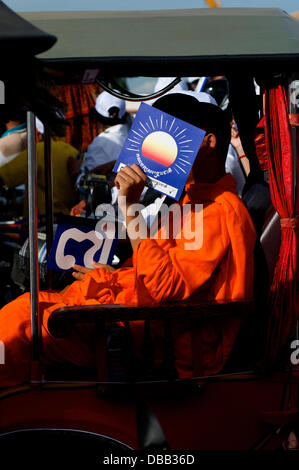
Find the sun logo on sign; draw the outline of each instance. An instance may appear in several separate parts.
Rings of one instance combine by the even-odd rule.
[[[192,163],[189,161],[194,151],[190,149],[190,145],[193,139],[188,138],[188,129],[178,124],[176,118],[169,119],[162,114],[159,118],[155,118],[148,114],[148,120],[143,122],[139,121],[139,127],[135,125],[135,130],[131,129],[135,137],[128,138],[126,150],[138,152],[149,161],[167,167],[171,167],[178,174],[183,173],[188,174]]]

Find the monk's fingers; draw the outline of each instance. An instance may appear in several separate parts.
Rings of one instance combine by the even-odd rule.
[[[83,274],[85,274],[92,271],[92,269],[91,268],[87,268],[83,266],[78,265],[74,265],[73,268],[74,270],[79,272]]]
[[[135,164],[135,165],[123,167],[118,174],[122,177],[130,184],[139,184],[146,181],[146,178],[142,171],[143,170],[138,171],[139,166]]]
[[[105,264],[104,264],[93,261],[92,263],[95,268],[105,268],[109,265]]]
[[[84,274],[79,272],[73,272],[72,275],[75,279],[80,280],[82,280],[84,278]]]
[[[144,187],[145,183],[144,179],[131,167],[126,166],[119,171],[116,178],[116,185],[119,189],[118,200],[119,207],[121,207],[123,204],[130,205],[139,201],[142,191]],[[120,198],[124,196],[127,198],[125,204]]]
[[[115,179],[115,182],[117,189],[121,190],[125,190],[133,186],[135,183],[133,179],[131,176],[125,173],[120,170]]]
[[[143,177],[143,173],[142,170],[138,171],[139,168],[137,164],[133,164],[132,166],[127,166],[123,168],[124,171],[126,175],[130,176],[134,181],[135,183],[139,184],[143,181],[144,181]]]
[[[126,166],[119,171],[118,176],[124,181],[131,185],[137,182],[136,180],[138,175],[127,166]]]
[[[122,171],[125,169],[121,169],[117,174],[115,178],[115,184],[117,183],[121,184],[127,182],[131,182],[134,180],[129,176],[126,171]]]
[[[133,175],[126,169],[129,167],[124,167],[118,174],[118,178],[120,178],[123,180],[121,181],[126,181],[127,183],[132,184],[135,182],[134,173]]]
[[[126,182],[126,180],[121,176],[123,175],[117,174],[114,181],[115,185],[118,190],[120,190]]]
[[[92,263],[95,268],[102,268],[107,270],[107,271],[111,272],[116,271],[114,270],[116,269],[111,266],[106,264],[96,263],[98,262],[94,262]]]
[[[131,169],[135,171],[144,182],[148,181],[147,180],[147,177],[145,173],[143,171],[138,165],[134,163],[131,167]]]

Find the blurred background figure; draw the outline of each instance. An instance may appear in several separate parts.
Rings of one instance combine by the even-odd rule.
[[[26,115],[25,111],[20,108],[9,108],[7,106],[5,111],[2,110],[2,114],[4,117],[2,121],[3,128],[4,132],[2,134],[0,138],[0,167],[4,165],[13,159],[26,148],[26,140],[27,136],[26,127]]]
[[[187,80],[188,89],[192,90],[190,91],[195,91],[196,88],[201,77],[188,77]]]
[[[78,155],[78,150],[68,144],[54,137],[51,139],[52,149],[53,187],[53,206],[54,212],[68,214],[75,202],[75,187],[71,177],[69,168],[72,167],[72,159],[75,163]],[[27,150],[24,150],[0,168],[0,183],[1,187],[13,188],[21,185],[25,185],[25,195],[23,212],[26,216],[28,212],[27,191],[27,169],[28,159]],[[38,142],[36,146],[37,166],[37,196],[38,214],[45,214],[45,189],[44,166],[44,154],[43,127],[41,122],[37,120],[37,138]]]
[[[229,93],[228,82],[225,76],[216,76],[214,77],[201,77],[195,90],[195,91],[200,92],[202,91],[207,93],[214,97],[217,103],[222,110],[227,110],[229,103]]]
[[[231,174],[235,179],[237,183],[237,190],[239,197],[242,197],[243,191],[246,181],[248,175],[250,170],[249,163],[248,159],[245,154],[244,151],[236,124],[233,119],[231,122],[231,142],[229,146],[227,157],[225,164],[226,172]]]
[[[154,90],[155,93],[161,90],[171,83],[171,82],[175,80],[176,77],[159,77],[155,85]],[[170,92],[175,92],[183,90],[188,90],[188,86],[186,82],[182,80],[181,82],[180,82],[171,89]]]
[[[105,91],[104,91],[97,97],[95,107],[97,117],[104,126],[104,131],[97,136],[88,147],[84,155],[80,171],[82,176],[87,172],[94,172],[105,175],[110,173],[126,139],[131,125],[131,119],[126,111],[126,105],[125,101],[113,96]]]
[[[286,450],[299,450],[299,443],[296,431],[292,430],[289,434],[287,438],[283,444],[283,449]]]

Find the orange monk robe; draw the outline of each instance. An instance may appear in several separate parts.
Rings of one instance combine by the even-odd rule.
[[[234,300],[247,301],[253,298],[253,252],[255,241],[255,232],[249,214],[237,195],[235,179],[229,174],[222,178],[215,184],[199,184],[187,185],[183,204],[203,203],[203,243],[200,249],[186,250],[185,243],[191,241],[185,239],[183,230],[181,238],[169,239],[147,239],[142,241],[133,252],[133,267],[121,268],[111,273],[103,269],[96,269],[84,276],[83,280],[74,282],[64,294],[40,292],[40,301],[54,303],[44,311],[41,321],[43,357],[45,362],[70,362],[77,365],[90,367],[94,366],[94,343],[93,330],[88,326],[80,325],[68,339],[54,339],[47,330],[47,319],[52,311],[60,307],[76,305],[111,304],[123,304],[136,306],[155,305],[162,303],[180,301],[194,295],[203,300],[229,301]],[[0,310],[0,340],[4,341],[6,357],[5,365],[0,365],[0,387],[12,385],[29,380],[30,342],[30,318],[29,295],[25,294]],[[204,353],[204,374],[216,373],[223,367],[232,348],[240,323],[239,318],[232,323],[222,322],[222,332],[208,324],[202,336],[202,345]],[[180,324],[175,330],[175,346],[176,364],[180,377],[190,377],[192,373],[192,360],[190,334],[187,325]],[[156,361],[159,362],[163,345],[163,336],[160,322],[152,322],[156,352]],[[133,322],[132,329],[137,345],[137,354],[140,341],[141,322]],[[194,211],[191,211],[191,221],[195,219]]]

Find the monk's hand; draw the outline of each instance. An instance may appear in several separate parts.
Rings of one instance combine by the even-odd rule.
[[[139,202],[140,197],[145,185],[146,181],[146,175],[136,163],[131,166],[126,166],[121,169],[117,174],[115,180],[115,185],[119,191],[118,198],[118,203],[120,208],[125,210],[131,205]]]
[[[147,225],[143,217],[138,217],[138,224],[135,223],[135,211],[133,205],[138,203],[146,182],[146,175],[136,163],[131,166],[126,166],[119,171],[115,179],[115,185],[119,190],[118,201],[118,205],[125,218],[127,233],[134,251],[141,241],[142,240],[148,238],[149,234]],[[136,208],[138,213],[140,209]]]
[[[92,271],[93,271],[93,269],[103,268],[110,272],[116,271],[114,270],[116,269],[110,266],[110,265],[93,262],[92,263],[94,267],[95,268],[87,268],[83,266],[78,265],[74,265],[73,268],[75,271],[71,274],[78,280],[82,280],[84,277],[84,275]]]
[[[114,272],[115,270],[116,269],[111,266],[106,264],[96,263],[98,262],[92,262],[93,265],[95,269],[102,268],[110,272]]]

